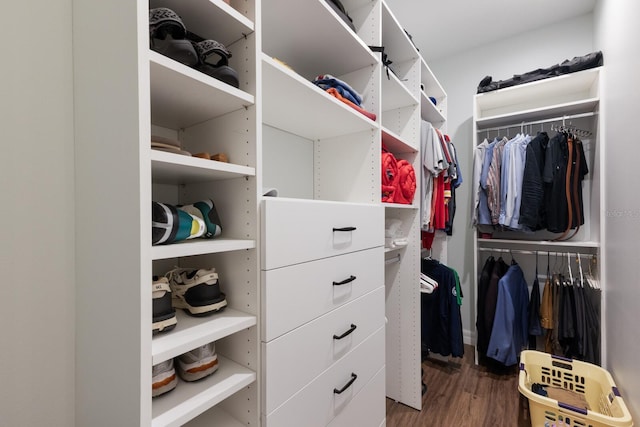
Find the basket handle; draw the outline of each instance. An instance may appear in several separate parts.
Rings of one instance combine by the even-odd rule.
[[[583,415],[588,415],[588,411],[587,410],[583,408],[579,408],[571,405],[560,402],[558,402],[558,406],[561,408],[573,411],[579,413]]]

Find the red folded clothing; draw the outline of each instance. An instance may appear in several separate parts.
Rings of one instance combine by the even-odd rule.
[[[330,88],[325,91],[330,94],[351,107],[352,108],[364,115],[373,121],[377,120],[376,119],[376,115],[363,109],[357,105],[345,98],[334,88]]]

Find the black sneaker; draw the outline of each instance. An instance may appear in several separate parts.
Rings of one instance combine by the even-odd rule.
[[[193,316],[202,316],[223,310],[227,303],[225,294],[221,292],[217,274],[214,269],[199,269],[177,268],[168,272],[165,276],[168,278],[172,293],[173,307],[183,309]]]
[[[153,281],[153,291],[152,295],[153,313],[153,323],[152,330],[154,335],[160,332],[166,332],[171,330],[177,325],[177,320],[175,311],[172,305],[171,288],[166,277],[160,277],[154,276]]]

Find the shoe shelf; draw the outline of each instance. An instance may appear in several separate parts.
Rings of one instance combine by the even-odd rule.
[[[149,49],[150,73],[151,105],[152,122],[156,125],[173,129],[186,128],[209,119],[229,113],[254,104],[254,96]]]
[[[196,239],[184,241],[167,245],[152,246],[151,251],[152,260],[157,260],[182,257],[234,251],[249,249],[254,249],[256,246],[255,240],[249,240],[222,238],[217,238],[213,239]]]
[[[264,85],[263,90],[263,123],[278,129],[282,129],[311,140],[323,139],[377,128],[377,124],[345,104],[330,95],[306,79],[276,62],[271,58],[263,54],[262,60]],[[318,118],[318,111],[322,111],[322,118]]]
[[[207,411],[207,419],[205,420],[201,417],[193,420],[184,425],[187,427],[209,427],[213,426],[236,427],[246,427],[246,425],[238,421],[225,411],[217,407],[211,409]]]
[[[251,19],[221,0],[201,0],[189,1],[187,6],[183,0],[150,0],[150,8],[166,7],[175,11],[188,26],[188,30],[205,39],[211,39],[219,42],[226,46],[228,46],[242,37],[255,31],[254,23]]]
[[[197,317],[189,316],[181,310],[176,310],[177,324],[173,330],[161,333],[153,337],[152,344],[152,364],[155,365],[169,359],[180,355],[195,348],[220,339],[256,324],[256,316],[226,307],[222,312],[215,313],[208,317]]]
[[[154,183],[177,184],[185,184],[239,178],[237,177],[255,176],[255,168],[245,166],[193,157],[151,149],[151,162],[153,181]]]
[[[179,379],[176,388],[167,394],[154,398],[152,402],[152,427],[159,427],[180,426],[211,408],[230,396],[252,383],[256,380],[256,373],[218,354],[218,368],[211,376],[195,382],[185,382]]]

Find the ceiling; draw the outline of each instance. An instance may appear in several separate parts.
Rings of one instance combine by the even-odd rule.
[[[414,42],[426,60],[435,60],[485,44],[591,12],[595,8],[596,0],[444,0],[437,1],[413,0],[386,0],[387,4],[397,19],[412,36]]]

